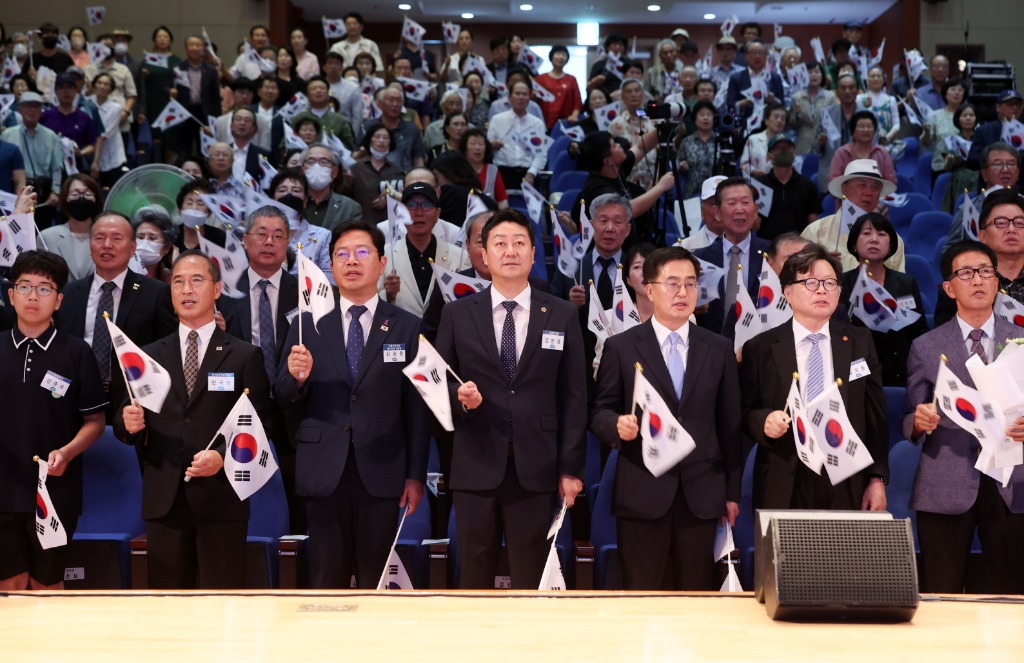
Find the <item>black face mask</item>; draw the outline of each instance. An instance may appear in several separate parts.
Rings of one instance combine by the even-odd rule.
[[[795,161],[795,153],[788,151],[782,151],[773,155],[773,163],[780,167],[792,167]]]
[[[42,38],[42,43],[45,49],[52,49],[56,47],[58,43],[58,36],[47,36]]]
[[[81,221],[92,219],[100,210],[100,206],[98,202],[82,198],[66,201],[65,210],[70,218]]]
[[[292,209],[301,214],[304,210],[305,204],[303,199],[293,194],[288,194],[276,200],[280,203]]]

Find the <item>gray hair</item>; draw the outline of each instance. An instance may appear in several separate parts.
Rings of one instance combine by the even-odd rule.
[[[614,193],[607,193],[597,197],[590,203],[590,214],[591,218],[595,217],[606,207],[613,205],[621,206],[626,211],[627,220],[632,220],[632,207],[630,199],[628,197]]]
[[[462,100],[462,97],[458,90],[449,90],[442,95],[439,105],[444,105],[450,98],[457,97],[460,101],[460,105],[464,107],[464,104]]]
[[[786,48],[782,50],[781,55],[785,57],[786,52],[791,50],[795,51],[798,60],[802,58],[802,49],[798,46],[794,45]]]
[[[286,231],[289,226],[288,218],[284,212],[277,206],[268,204],[260,207],[255,210],[249,215],[248,222],[248,227],[251,227],[258,219],[265,218],[280,218],[284,223]]]
[[[334,166],[338,166],[340,163],[339,157],[332,148],[325,144],[320,142],[316,142],[309,145],[300,155],[300,162],[304,163],[310,151],[315,148],[320,148],[327,151]]]
[[[620,87],[620,91],[624,91],[625,87],[630,84],[635,84],[639,86],[643,89],[643,84],[639,79],[635,78],[626,78],[621,82]]]
[[[655,53],[659,56],[662,49],[662,47],[668,45],[672,47],[673,49],[678,50],[678,48],[674,40],[667,38],[659,41],[656,46]]]

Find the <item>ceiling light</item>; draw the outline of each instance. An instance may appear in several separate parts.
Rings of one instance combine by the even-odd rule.
[[[702,16],[706,20],[712,20],[716,19],[716,14],[712,13],[707,13]]]
[[[653,4],[647,6],[647,10],[651,12],[656,12],[661,10],[661,6],[659,5]]]
[[[522,11],[532,11],[534,7],[530,4],[521,4],[518,8]]]
[[[466,12],[461,14],[461,18],[469,20],[474,18],[474,14],[469,12]]]
[[[398,5],[398,9],[405,11],[411,10],[411,5],[406,3],[403,3]]]

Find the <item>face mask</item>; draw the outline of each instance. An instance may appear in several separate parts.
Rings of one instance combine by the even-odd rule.
[[[100,205],[95,201],[89,200],[82,198],[68,201],[65,206],[65,210],[70,217],[76,220],[82,221],[92,219],[100,210]]]
[[[150,240],[137,240],[136,244],[137,246],[136,254],[144,265],[148,267],[160,261],[162,256],[163,243]]]
[[[370,151],[373,157],[380,159],[384,159],[388,156],[389,152],[384,150],[379,150],[371,147]]]
[[[59,40],[57,36],[47,36],[42,39],[42,43],[45,49],[52,49],[56,47]]]
[[[83,48],[85,44],[85,40],[80,37],[75,37],[70,40],[71,45],[74,49],[79,50]]]
[[[322,190],[329,186],[332,180],[331,173],[331,169],[318,164],[308,167],[305,172],[310,189],[315,190]]]
[[[28,52],[27,46],[22,43],[18,43],[13,46],[13,55],[16,57],[23,57],[27,56]]]
[[[305,208],[304,200],[298,196],[293,194],[288,194],[276,200],[277,202],[289,208],[294,210],[301,215]]]
[[[790,167],[793,165],[795,157],[795,153],[788,151],[783,151],[773,155],[773,163],[778,166],[783,168]]]
[[[197,227],[204,225],[207,219],[207,214],[195,209],[186,209],[181,211],[181,219],[184,225],[188,228],[194,229]]]
[[[127,43],[122,42],[115,44],[114,49],[114,53],[118,55],[122,55],[127,54],[129,48]]]

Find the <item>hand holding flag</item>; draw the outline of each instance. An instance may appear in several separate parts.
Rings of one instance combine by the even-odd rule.
[[[638,362],[635,378],[633,402],[641,404],[643,412],[640,424],[640,432],[642,440],[642,454],[645,466],[654,477],[659,477],[680,462],[696,448],[694,440],[676,419],[672,410],[645,377]]]

